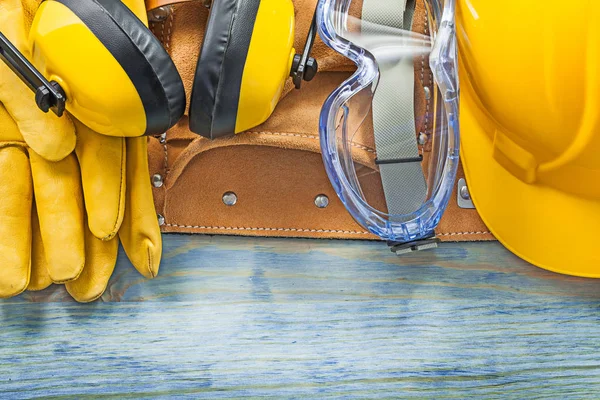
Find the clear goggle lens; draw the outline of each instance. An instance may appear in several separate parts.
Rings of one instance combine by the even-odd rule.
[[[417,20],[414,10],[404,11],[404,20],[394,24],[385,23],[391,19],[375,15],[371,20],[365,4],[377,10],[377,3],[390,4],[389,0],[363,0],[362,18],[353,17],[350,12],[353,0],[322,0],[318,6],[317,17],[320,36],[327,45],[356,63],[356,72],[331,94],[323,106],[320,118],[321,145],[326,169],[334,188],[353,217],[368,230],[384,239],[397,242],[409,242],[431,236],[447,205],[452,189],[458,164],[459,129],[458,124],[458,87],[454,19],[454,0],[427,0],[423,2],[425,18]],[[403,24],[410,29],[398,28]]]

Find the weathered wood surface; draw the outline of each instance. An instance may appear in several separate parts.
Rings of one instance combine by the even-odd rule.
[[[556,275],[527,265],[494,243],[444,244],[440,249],[396,258],[381,243],[338,241],[260,239],[166,235],[164,260],[159,278],[149,282],[140,277],[121,254],[119,265],[101,302],[85,305],[73,304],[60,286],[0,303],[0,398],[55,398],[220,398],[269,396],[275,398],[464,398],[470,395],[485,398],[600,398],[600,282]]]

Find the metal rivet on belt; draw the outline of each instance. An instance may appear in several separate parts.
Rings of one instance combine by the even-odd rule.
[[[227,192],[223,194],[222,199],[223,203],[228,206],[232,206],[236,204],[238,199],[236,194],[233,192]]]
[[[321,208],[326,208],[329,204],[329,200],[328,196],[324,195],[325,194],[321,194],[317,196],[316,197],[314,201],[316,207]]]
[[[163,178],[160,174],[156,174],[152,176],[152,183],[154,187],[159,188],[163,186]]]
[[[418,144],[421,145],[425,145],[427,143],[428,139],[428,135],[424,133],[420,133],[418,139]]]
[[[465,209],[474,209],[475,207],[472,201],[468,187],[465,179],[461,177],[458,181],[458,185],[457,201],[459,207]]]
[[[431,99],[431,91],[429,87],[426,86],[423,88],[426,101]]]
[[[172,9],[170,6],[163,6],[152,10],[148,13],[148,17],[149,21],[154,22],[162,22],[164,21],[171,15]]]
[[[160,215],[162,214],[157,214],[157,217],[159,225],[161,226],[165,225],[165,220],[164,216]]]
[[[469,191],[467,186],[465,185],[460,188],[460,196],[465,200],[469,200],[471,199]]]
[[[160,135],[159,140],[161,144],[165,144],[166,142],[166,134],[167,136],[166,132]]]

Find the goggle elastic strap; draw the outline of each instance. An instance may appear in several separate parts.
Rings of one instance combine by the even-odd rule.
[[[426,201],[427,185],[421,165],[422,157],[417,146],[414,110],[414,58],[405,57],[392,65],[380,65],[380,76],[378,86],[373,98],[373,117],[375,144],[382,185],[389,215],[401,215],[413,213]],[[411,30],[415,3],[411,0],[364,0],[362,18],[370,23],[363,25],[363,33],[378,34],[377,26],[390,27],[402,30]]]

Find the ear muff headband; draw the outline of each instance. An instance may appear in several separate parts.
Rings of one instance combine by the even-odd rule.
[[[177,122],[185,111],[185,94],[183,84],[174,64],[160,43],[140,20],[119,0],[53,0],[64,5],[80,19],[106,48],[124,70],[137,91],[145,112],[146,127],[137,134],[162,134]],[[112,89],[118,96],[118,88]],[[68,81],[68,75],[62,78]]]
[[[190,105],[190,130],[212,139],[233,134],[235,130],[240,92],[244,69],[260,0],[221,0],[213,2],[196,70]]]

